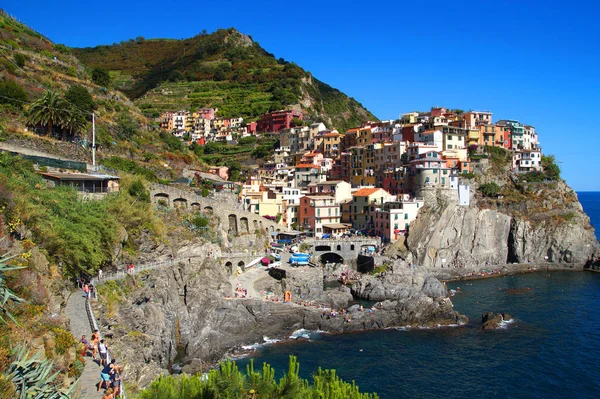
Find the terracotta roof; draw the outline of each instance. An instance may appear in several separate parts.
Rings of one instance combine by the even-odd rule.
[[[297,163],[296,168],[318,168],[319,166],[312,164],[298,164]]]
[[[361,197],[365,196],[369,196],[381,189],[382,188],[364,188],[360,189],[354,193],[353,192],[353,196]]]

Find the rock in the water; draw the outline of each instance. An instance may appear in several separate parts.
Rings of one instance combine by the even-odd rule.
[[[511,316],[506,313],[502,313],[488,312],[483,314],[482,315],[482,327],[484,330],[495,329],[499,328],[502,322],[511,320]]]

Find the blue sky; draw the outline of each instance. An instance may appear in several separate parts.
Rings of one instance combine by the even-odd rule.
[[[495,119],[508,118],[536,126],[545,154],[555,154],[567,182],[578,191],[600,191],[600,126],[594,119],[600,115],[600,29],[596,17],[600,11],[600,1],[567,1],[489,0],[469,1],[375,1],[367,2],[306,0],[302,2],[225,0],[204,2],[182,0],[175,2],[106,0],[102,2],[68,1],[4,0],[2,7],[10,14],[56,42],[79,47],[109,44],[141,36],[148,38],[187,38],[200,32],[232,27],[250,35],[271,53],[297,63],[318,78],[354,97],[381,119],[390,119],[411,110],[426,110],[435,105],[465,109],[492,110]]]

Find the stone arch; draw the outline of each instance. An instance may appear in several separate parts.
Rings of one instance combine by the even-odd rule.
[[[231,261],[227,261],[225,264],[225,268],[230,272],[228,273],[233,273],[233,265]]]
[[[336,248],[337,251],[341,251],[341,245],[338,244]]]
[[[170,202],[169,200],[170,198],[168,194],[166,193],[158,193],[154,195],[154,199],[156,204],[161,204],[161,202],[165,202],[166,205],[164,205],[168,207],[170,206]]]
[[[201,208],[200,204],[197,202],[193,202],[195,203],[191,203],[191,205],[192,209],[196,210],[200,210]]]
[[[313,249],[317,252],[322,251],[331,251],[331,246],[327,245],[320,245],[318,246],[317,246]]]
[[[213,214],[213,208],[211,206],[207,206],[205,207],[204,208],[204,213],[209,214]]]
[[[239,261],[237,266],[243,270],[241,271],[245,271],[245,265],[244,261]]]
[[[327,262],[334,263],[344,263],[344,259],[340,254],[332,252],[323,253],[320,257],[321,262],[324,263],[329,263]]]
[[[268,228],[270,232],[274,232],[274,227],[273,226],[269,226]]]
[[[254,219],[253,222],[254,230],[256,231],[258,228],[258,223],[256,219]]]
[[[240,233],[249,233],[249,227],[248,220],[246,217],[242,217],[241,219],[240,217]]]
[[[238,233],[237,216],[234,214],[229,214],[228,217],[229,227],[228,232],[232,234],[237,235]]]
[[[187,199],[180,197],[179,198],[175,198],[173,201],[173,206],[176,208],[181,208],[186,209],[188,204],[188,203]]]

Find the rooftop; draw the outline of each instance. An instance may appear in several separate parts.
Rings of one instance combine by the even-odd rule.
[[[360,189],[354,193],[353,192],[353,196],[357,196],[360,197],[365,196],[369,196],[378,191],[379,190],[383,189],[381,188],[363,188],[361,189]]]
[[[121,179],[117,176],[108,175],[102,174],[89,174],[79,173],[57,172],[39,172],[40,175],[51,178],[62,180],[79,181],[86,180],[90,181],[117,180]]]

